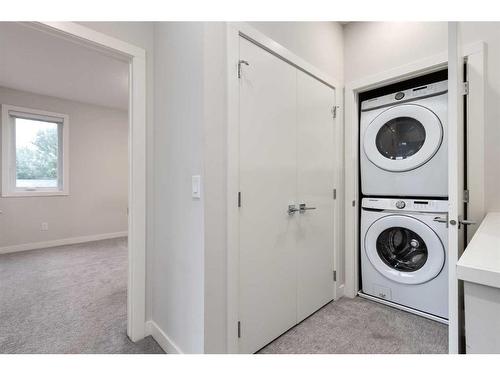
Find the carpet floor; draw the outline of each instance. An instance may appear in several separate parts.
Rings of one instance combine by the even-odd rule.
[[[316,353],[355,354],[376,354],[447,353],[448,341],[448,326],[443,324],[371,301],[357,297],[353,299],[343,298],[338,301],[330,303],[262,349],[259,353],[276,354],[280,353],[295,354]]]
[[[150,336],[136,343],[131,342],[126,335],[127,263],[127,238],[120,238],[94,242],[0,255],[0,353],[164,353],[158,344]]]

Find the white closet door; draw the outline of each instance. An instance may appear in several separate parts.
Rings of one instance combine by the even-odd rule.
[[[298,118],[297,145],[297,168],[298,198],[299,204],[305,204],[307,208],[315,208],[310,210],[305,210],[298,215],[299,225],[297,236],[298,270],[298,321],[302,320],[334,298],[333,264],[334,260],[334,202],[333,198],[335,155],[334,148],[334,120],[332,114],[332,109],[335,104],[335,90],[303,72],[297,70],[297,114]]]
[[[461,46],[460,27],[458,22],[448,22],[448,179],[449,201],[448,252],[449,266],[449,337],[448,342],[450,354],[464,353],[464,334],[463,329],[464,325],[463,306],[463,283],[457,279],[456,264],[464,249],[464,232],[463,228],[464,208],[464,137],[463,97],[462,92],[464,61]]]
[[[240,284],[239,319],[241,323],[240,352],[245,353],[255,352],[297,323],[297,271],[296,238],[297,214],[290,217],[287,213],[288,206],[297,196],[296,80],[296,69],[263,49],[240,37],[240,59],[247,61],[249,65],[242,65],[240,84],[240,184],[241,197],[240,218]]]

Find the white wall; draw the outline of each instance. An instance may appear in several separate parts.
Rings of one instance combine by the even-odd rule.
[[[169,337],[172,342],[185,353],[201,353],[204,349],[204,236],[203,201],[191,198],[191,175],[203,175],[204,64],[203,66],[204,23],[187,23],[161,22],[155,26],[155,154],[154,236],[155,250],[152,256],[153,267],[152,280],[152,319]]]
[[[227,286],[226,267],[226,208],[227,204],[226,155],[226,131],[227,127],[226,118],[226,24],[221,22],[211,22],[204,25],[205,30],[204,35],[204,130],[203,134],[204,162],[204,198],[205,241],[204,252],[205,263],[204,292],[205,296],[204,315],[205,353],[220,353],[226,351],[226,290]]]
[[[344,25],[344,52],[345,56],[344,63],[344,81],[348,84],[356,80],[416,61],[423,58],[447,51],[447,22],[352,22]]]
[[[70,139],[70,196],[0,198],[0,208],[3,212],[0,216],[0,248],[9,246],[86,236],[127,231],[128,131],[128,115],[126,111],[59,99],[0,87],[0,103],[45,110],[69,115]],[[49,231],[41,231],[41,222],[48,222]]]
[[[332,77],[342,83],[344,72],[344,43],[342,25],[337,22],[249,22],[249,24],[296,54]]]

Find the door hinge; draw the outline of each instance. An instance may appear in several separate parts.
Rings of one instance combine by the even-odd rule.
[[[333,189],[333,199],[336,200],[337,194],[337,193],[336,189]]]
[[[462,82],[461,93],[463,95],[468,95],[469,93],[469,82],[465,81],[466,82]]]
[[[238,338],[241,338],[241,323],[242,322],[238,321],[237,326],[237,332]]]
[[[241,192],[238,192],[238,199],[237,201],[238,207],[241,207]]]
[[[333,270],[333,281],[337,281],[337,277],[336,270]]]
[[[244,60],[239,60],[238,63],[238,78],[241,78],[242,69],[241,66],[243,64],[249,66],[249,65],[248,61]]]
[[[465,203],[469,203],[470,195],[469,190],[464,190],[463,195],[463,200]]]
[[[331,110],[332,117],[335,119],[337,116],[337,110],[339,107],[335,105],[334,105]]]

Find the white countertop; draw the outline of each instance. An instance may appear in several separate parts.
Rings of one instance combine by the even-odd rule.
[[[458,279],[479,284],[500,288],[500,212],[492,212],[487,214],[477,231],[457,263],[457,275]]]

